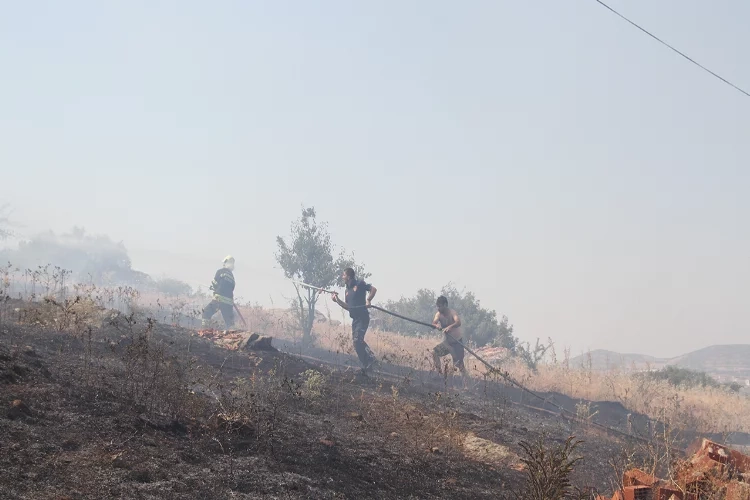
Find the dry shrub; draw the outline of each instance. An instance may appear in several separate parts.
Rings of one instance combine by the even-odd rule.
[[[564,443],[549,446],[545,441],[544,436],[540,436],[538,440],[533,443],[523,441],[519,443],[523,450],[523,454],[520,460],[524,464],[525,482],[524,487],[518,498],[524,500],[549,500],[582,499],[587,497],[572,486],[570,478],[576,464],[583,458],[573,456],[578,446],[582,441],[577,441],[574,436],[570,436]]]
[[[130,315],[114,315],[108,322],[124,334],[119,344],[124,348],[119,353],[122,373],[117,390],[122,398],[148,414],[161,415],[176,421],[195,418],[204,410],[201,398],[189,390],[199,376],[192,358],[182,358],[169,352],[168,347],[162,340],[152,340],[152,332],[156,323],[149,318],[142,322],[138,322],[134,313]]]
[[[325,393],[329,383],[329,377],[316,370],[308,369],[301,376],[302,382],[301,393],[302,397],[311,402],[319,402]]]
[[[44,297],[41,302],[22,302],[14,310],[14,314],[10,317],[20,324],[24,324],[40,326],[59,332],[67,332],[80,333],[89,327],[97,327],[101,325],[104,310],[99,306],[88,296],[77,295],[71,298],[59,300],[50,296]]]

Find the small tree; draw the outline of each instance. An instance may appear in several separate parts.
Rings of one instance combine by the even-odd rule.
[[[517,344],[517,352],[519,356],[524,362],[534,373],[538,372],[538,363],[543,360],[546,353],[553,345],[551,338],[548,345],[541,343],[538,337],[534,348],[531,347],[529,342],[521,342]]]
[[[315,207],[303,208],[300,218],[294,221],[291,226],[291,235],[288,243],[281,236],[277,237],[278,250],[275,255],[277,261],[282,268],[287,278],[298,280],[316,287],[327,289],[336,285],[342,271],[347,267],[352,267],[361,280],[369,277],[362,266],[356,265],[352,256],[346,256],[342,250],[335,258],[335,252],[326,223],[317,223]],[[315,308],[320,292],[294,284],[297,298],[291,302],[303,334],[303,342],[309,344],[312,339],[312,333],[315,317]]]
[[[523,441],[519,443],[524,452],[520,460],[524,464],[525,482],[524,489],[518,497],[524,500],[554,500],[581,499],[589,497],[573,486],[570,477],[577,463],[583,459],[581,456],[575,456],[578,446],[583,442],[571,436],[562,444],[547,445],[545,435],[540,435],[538,440],[532,443]]]

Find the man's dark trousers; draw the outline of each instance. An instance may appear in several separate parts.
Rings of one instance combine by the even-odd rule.
[[[227,304],[214,300],[208,304],[204,310],[203,315],[203,319],[206,321],[210,320],[217,311],[220,311],[225,323],[226,329],[230,329],[234,323],[234,306],[231,304]]]
[[[353,317],[352,320],[352,335],[354,348],[361,364],[366,368],[375,360],[375,356],[367,344],[364,339],[370,320],[369,314]]]

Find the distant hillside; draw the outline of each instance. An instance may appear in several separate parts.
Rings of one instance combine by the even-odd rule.
[[[591,369],[601,371],[617,368],[624,369],[633,369],[640,370],[649,368],[659,368],[665,365],[668,360],[641,354],[629,353],[620,353],[602,349],[597,349],[575,357],[570,360],[571,367],[588,367],[590,358]]]
[[[702,371],[715,376],[727,377],[750,378],[750,344],[736,344],[734,345],[720,345],[710,346],[669,360],[667,364],[698,371]]]
[[[621,353],[605,350],[596,350],[575,357],[570,360],[571,365],[575,367],[588,367],[590,357],[592,370],[602,371],[617,368],[627,370],[659,369],[669,365],[707,373],[720,381],[730,381],[736,379],[743,382],[750,379],[750,344],[736,344],[734,345],[717,345],[704,348],[670,359],[652,357],[647,355],[628,353]]]

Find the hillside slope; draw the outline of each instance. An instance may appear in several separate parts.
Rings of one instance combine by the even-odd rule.
[[[667,364],[698,371],[702,371],[719,378],[735,377],[740,378],[750,378],[750,344],[736,344],[734,345],[716,345],[707,347],[669,360]]]
[[[120,316],[98,329],[82,334],[68,334],[34,326],[1,325],[0,330],[0,398],[7,407],[0,420],[0,498],[38,499],[93,498],[515,498],[522,481],[519,440],[533,442],[543,436],[551,443],[562,443],[573,429],[549,412],[530,412],[502,395],[482,396],[486,389],[462,389],[459,379],[417,379],[412,369],[404,377],[360,379],[345,369],[335,369],[272,349],[256,352],[229,350],[186,329],[131,322]],[[609,487],[610,466],[599,457],[618,457],[624,444],[608,436],[589,433],[579,451],[587,458],[574,472],[575,483],[601,491]]]
[[[622,353],[600,349],[570,359],[571,366],[588,368],[589,362],[593,370],[602,371],[613,369],[635,370],[660,369],[668,365],[698,371],[705,372],[721,381],[736,379],[742,381],[750,378],[750,344],[735,344],[733,345],[713,345],[672,358],[658,358],[646,355],[633,353]]]

